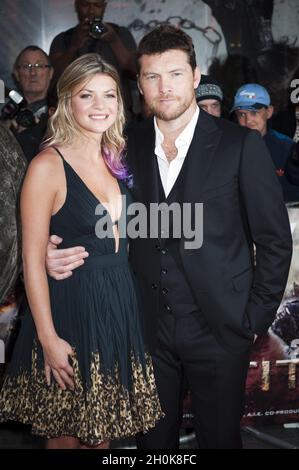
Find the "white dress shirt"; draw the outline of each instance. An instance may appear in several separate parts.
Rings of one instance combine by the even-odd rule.
[[[164,137],[157,124],[156,118],[154,118],[155,136],[155,154],[157,159],[160,175],[166,198],[169,194],[181,170],[192,140],[199,115],[199,109],[198,106],[192,118],[180,135],[176,138],[175,145],[178,151],[177,155],[169,164],[162,146]]]

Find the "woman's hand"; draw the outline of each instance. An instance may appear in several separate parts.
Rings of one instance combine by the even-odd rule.
[[[57,336],[58,337],[53,338],[42,345],[43,349],[45,366],[45,373],[48,386],[50,385],[51,381],[51,372],[60,387],[64,390],[68,389],[74,390],[74,383],[73,378],[74,374],[73,369],[69,361],[69,356],[73,356],[73,350],[71,346],[65,341]]]

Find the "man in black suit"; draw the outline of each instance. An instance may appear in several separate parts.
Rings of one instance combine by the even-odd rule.
[[[181,208],[188,203],[195,226],[195,236],[202,230],[203,242],[201,247],[190,245],[186,234],[176,239],[173,228],[178,228],[175,216],[166,234],[162,225],[158,237],[149,233],[147,237],[133,239],[130,246],[131,262],[136,273],[143,301],[145,330],[151,348],[155,373],[161,404],[166,416],[154,430],[138,438],[139,448],[177,448],[179,444],[183,383],[186,376],[191,392],[197,434],[200,448],[241,448],[240,424],[243,408],[245,384],[249,363],[250,349],[256,335],[264,335],[273,320],[286,284],[291,256],[292,244],[287,214],[270,157],[258,133],[209,115],[197,107],[194,91],[201,79],[191,38],[172,26],[162,25],[146,35],[139,45],[139,87],[154,117],[131,129],[128,134],[128,156],[134,179],[133,191],[136,199],[149,210],[152,204],[177,202]],[[52,250],[47,269],[55,278],[66,278],[75,266],[81,264],[86,253],[78,248],[67,250]],[[203,202],[203,225],[199,226],[195,205]],[[253,243],[256,247],[256,268],[253,261]]]

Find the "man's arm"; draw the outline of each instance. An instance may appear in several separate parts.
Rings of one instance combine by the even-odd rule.
[[[50,47],[50,52],[49,54],[51,62],[54,68],[54,81],[55,83],[67,66],[76,59],[79,55],[79,50],[84,46],[93,39],[89,35],[89,25],[86,23],[79,23],[73,30],[71,35],[69,44],[67,44],[65,39],[68,32],[61,33],[54,38]]]
[[[122,69],[130,74],[132,79],[136,79],[137,70],[136,49],[136,44],[134,39],[130,32],[125,28],[121,27],[115,28],[110,23],[105,23],[105,27],[107,28],[107,32],[103,34],[102,39],[108,42],[114,53],[116,57],[118,62]]]
[[[50,58],[53,65],[55,74],[54,81],[57,80],[68,65],[80,56],[80,50],[90,42],[94,41],[89,34],[89,24],[85,23],[79,23],[74,29],[71,35],[69,46],[65,44],[65,33],[62,33],[55,37],[50,47]],[[126,28],[118,28],[116,29],[108,23],[104,23],[107,30],[99,40],[108,42],[113,51],[121,68],[130,74],[135,79],[137,74],[136,57],[136,44],[132,35]]]
[[[53,278],[57,280],[62,280],[67,278],[71,276],[73,270],[80,266],[84,264],[84,259],[89,256],[84,247],[79,246],[65,249],[57,249],[59,245],[63,240],[58,235],[52,235],[48,240],[46,256],[46,266],[48,274]]]
[[[251,324],[252,331],[257,334],[262,334],[266,333],[275,316],[283,295],[287,280],[292,253],[292,239],[287,211],[283,199],[281,187],[277,179],[271,159],[267,149],[259,134],[255,131],[248,131],[244,141],[240,171],[240,189],[252,239],[256,246],[256,266],[252,288],[248,303],[247,311]]]

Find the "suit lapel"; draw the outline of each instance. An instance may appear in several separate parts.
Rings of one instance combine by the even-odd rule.
[[[153,202],[159,202],[158,173],[158,166],[154,152],[155,148],[155,134],[153,120],[147,122],[143,132],[141,132],[138,139],[140,143],[139,147],[140,151],[140,155],[138,155],[138,184],[141,189],[140,194],[142,194],[142,200],[147,204]]]
[[[204,188],[205,182],[209,176],[210,169],[213,163],[215,152],[219,143],[222,133],[222,132],[216,124],[217,121],[205,112],[201,110],[190,147],[186,158],[188,159],[187,163],[183,193],[183,202],[201,202],[199,197]]]

